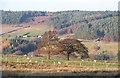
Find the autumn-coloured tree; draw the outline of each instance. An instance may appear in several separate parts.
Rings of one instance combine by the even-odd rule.
[[[88,50],[79,40],[73,39],[65,39],[61,41],[60,42],[62,49],[61,51],[63,51],[67,53],[67,60],[69,60],[69,57],[72,52],[76,52],[80,54],[81,55],[81,59],[86,58],[90,57],[89,56],[88,54]]]
[[[53,50],[55,46],[58,42],[58,40],[59,40],[57,36],[57,32],[55,31],[48,31],[44,33],[41,39],[41,41],[38,45],[38,50],[40,50],[40,48],[44,47],[48,52],[48,59],[50,59],[50,55],[52,50]]]

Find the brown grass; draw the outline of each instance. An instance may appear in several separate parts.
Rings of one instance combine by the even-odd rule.
[[[68,65],[70,66],[60,65],[48,65],[36,64],[38,65],[32,64],[16,64],[14,68],[14,66],[7,65],[6,67],[3,63],[2,68],[3,70],[14,71],[30,71],[31,73],[35,73],[39,72],[37,73],[44,72],[53,73],[60,72],[58,73],[63,72],[74,72],[89,71],[116,71],[119,69],[117,68],[102,68],[88,67],[73,66]]]

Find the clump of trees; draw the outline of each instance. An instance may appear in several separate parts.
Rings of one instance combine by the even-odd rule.
[[[39,53],[42,52],[43,52],[47,51],[48,57],[48,59],[50,59],[50,55],[53,54],[58,54],[57,50],[58,52],[59,50],[59,46],[58,48],[59,44],[59,41],[58,43],[59,39],[57,35],[57,32],[55,31],[47,31],[49,32],[45,32],[42,36],[41,41],[40,39],[40,44],[39,42],[37,48]],[[45,50],[42,50],[43,49]],[[51,52],[52,52],[52,53],[51,54]]]
[[[110,60],[110,55],[106,52],[108,51],[103,51],[103,52],[96,55],[95,56],[95,60]]]
[[[76,52],[80,54],[81,58],[81,59],[88,58],[89,57],[88,52],[88,48],[84,46],[81,42],[81,41],[74,39],[65,39],[61,41],[60,42],[62,49],[61,51],[64,52],[66,52],[67,56],[67,60],[69,60],[69,57],[71,53]]]
[[[76,52],[80,54],[81,58],[81,59],[88,58],[89,57],[88,53],[88,49],[79,41],[75,39],[68,39],[60,40],[57,35],[57,32],[55,31],[47,31],[49,32],[45,32],[45,35],[44,33],[41,39],[41,42],[38,44],[37,49],[38,47],[38,52],[41,53],[41,48],[45,48],[46,51],[47,49],[48,59],[50,59],[50,55],[53,54],[55,53],[53,52],[57,52],[57,55],[59,53],[64,54],[64,51],[67,56],[67,60],[69,60],[69,57],[71,53]]]
[[[11,39],[9,44],[11,45],[6,46],[2,49],[2,53],[5,54],[14,54],[21,55],[26,54],[30,52],[35,50],[36,48],[36,44],[33,42],[26,40],[25,40],[21,38],[14,38],[16,39]]]

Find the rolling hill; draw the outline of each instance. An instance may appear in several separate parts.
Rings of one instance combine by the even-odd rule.
[[[52,27],[58,31],[59,35],[70,34],[74,34],[76,38],[85,39],[93,40],[94,39],[99,38],[103,40],[110,41],[118,41],[118,24],[117,26],[118,20],[118,12],[116,11],[82,11],[78,10],[62,11],[55,12],[39,11],[3,11],[2,9],[2,24],[16,24],[33,25],[46,25]]]

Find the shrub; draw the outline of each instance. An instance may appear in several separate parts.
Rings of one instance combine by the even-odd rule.
[[[106,54],[103,54],[99,55],[95,55],[95,60],[110,60],[110,56]]]

